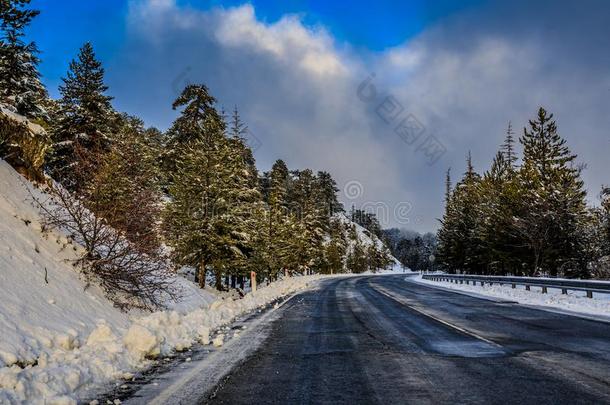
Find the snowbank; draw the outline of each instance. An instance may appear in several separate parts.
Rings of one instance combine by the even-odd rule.
[[[0,290],[1,297],[0,312],[0,367],[18,362],[28,364],[35,362],[42,353],[49,353],[56,349],[69,349],[80,346],[95,327],[102,320],[116,329],[128,326],[127,316],[116,309],[104,297],[100,290],[92,286],[85,290],[76,270],[70,264],[77,256],[78,247],[71,244],[64,235],[51,232],[43,237],[37,210],[27,202],[31,196],[25,187],[32,187],[4,161],[0,160]]]
[[[151,364],[151,358],[166,355],[175,350],[183,350],[198,342],[209,345],[213,331],[238,316],[262,306],[279,297],[305,288],[316,276],[287,279],[263,288],[239,300],[200,289],[188,280],[178,277],[174,281],[183,291],[183,299],[175,303],[168,303],[168,310],[149,314],[121,312],[113,306],[95,286],[85,287],[72,263],[81,248],[72,244],[66,236],[56,232],[42,233],[37,209],[30,202],[30,192],[40,195],[37,190],[5,162],[0,161],[0,404],[39,403],[70,404],[99,390],[102,386],[118,379],[132,379],[132,373]],[[216,335],[215,344],[220,346],[223,340]]]
[[[176,350],[186,350],[196,343],[210,344],[210,333],[233,320],[238,316],[256,309],[278,298],[303,289],[320,276],[293,277],[271,284],[238,300],[218,299],[205,307],[183,314],[173,311],[163,311],[133,319],[128,329],[116,330],[107,323],[101,321],[83,343],[77,346],[58,346],[39,357],[36,365],[22,368],[17,365],[0,368],[0,403],[56,403],[75,404],[77,399],[90,395],[104,384],[120,379],[131,379],[134,371],[143,369],[151,364],[151,359],[167,355]],[[216,346],[221,346],[223,342],[222,336],[216,336],[211,342]]]
[[[590,315],[595,315],[610,316],[610,294],[594,294],[594,298],[587,298],[585,291],[570,291],[565,295],[561,294],[561,290],[549,288],[547,294],[542,294],[540,288],[535,287],[531,287],[531,291],[526,291],[524,286],[518,286],[513,290],[510,285],[505,285],[501,286],[497,284],[491,285],[477,286],[462,284],[457,284],[427,280],[423,279],[419,276],[408,277],[406,281],[412,281],[432,286],[440,286],[445,288],[467,292],[491,297],[511,300],[524,304],[548,307]]]

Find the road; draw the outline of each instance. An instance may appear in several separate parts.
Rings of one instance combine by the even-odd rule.
[[[295,297],[281,308],[282,314],[269,325],[270,331],[265,343],[230,373],[202,402],[233,404],[411,404],[454,404],[463,403],[486,404],[589,404],[610,403],[610,324],[530,308],[508,302],[495,302],[404,281],[404,276],[365,276],[326,280],[317,291],[309,291]]]

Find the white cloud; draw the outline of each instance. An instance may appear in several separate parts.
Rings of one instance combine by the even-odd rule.
[[[530,26],[519,22],[530,17],[516,6],[512,20],[523,29],[504,31],[495,28],[494,21],[508,18],[507,12],[501,16],[469,16],[432,28],[402,46],[364,55],[336,42],[324,27],[307,27],[297,15],[287,15],[272,23],[260,21],[251,5],[202,11],[181,7],[169,0],[132,1],[128,21],[129,41],[117,67],[113,85],[124,93],[116,94],[127,110],[141,114],[154,124],[164,126],[173,119],[168,107],[183,83],[205,82],[227,110],[237,104],[254,134],[264,145],[255,153],[261,167],[268,169],[276,158],[284,158],[290,167],[331,171],[341,186],[354,179],[364,186],[364,195],[355,204],[382,200],[391,210],[405,200],[413,205],[408,226],[423,230],[434,228],[442,210],[444,170],[451,165],[454,174],[462,173],[465,153],[470,149],[479,168],[486,167],[502,140],[507,121],[512,120],[517,132],[542,104],[557,115],[560,130],[574,150],[591,163],[584,177],[594,192],[607,179],[605,157],[609,152],[607,98],[610,79],[606,69],[593,69],[592,51],[587,59],[582,58],[582,45],[570,46],[560,32],[556,38],[526,34]],[[425,136],[434,134],[448,150],[438,163],[430,167],[416,143],[408,146],[394,131],[397,121],[387,124],[375,112],[380,102],[390,94],[404,109],[401,118],[411,112],[426,128]],[[356,96],[359,83],[374,71],[377,101],[365,104]],[[388,225],[402,225],[390,216]],[[488,26],[472,23],[487,20]]]
[[[270,53],[283,63],[293,63],[306,71],[320,75],[341,75],[347,73],[347,69],[334,49],[332,38],[322,29],[313,30],[304,26],[297,16],[291,15],[285,16],[275,23],[268,25],[257,21],[254,8],[250,3],[242,6],[226,10],[219,13],[219,25],[215,33],[216,38],[220,44],[236,47],[250,47],[258,51]]]

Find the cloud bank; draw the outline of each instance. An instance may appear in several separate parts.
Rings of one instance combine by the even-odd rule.
[[[573,150],[589,165],[584,175],[593,201],[601,184],[610,182],[605,157],[610,153],[609,114],[610,79],[608,54],[610,33],[605,23],[610,7],[573,9],[569,2],[536,3],[546,14],[542,24],[535,24],[531,4],[515,2],[509,6],[482,8],[450,17],[401,46],[379,52],[356,50],[346,43],[338,43],[326,28],[306,26],[298,16],[288,15],[273,23],[259,20],[252,5],[203,11],[178,5],[172,0],[131,1],[126,23],[128,42],[107,70],[118,107],[142,115],[148,123],[166,128],[175,116],[169,106],[185,84],[204,82],[228,111],[237,105],[249,126],[257,147],[255,154],[260,167],[267,170],[276,158],[283,158],[290,167],[330,171],[345,191],[341,198],[346,205],[365,206],[377,212],[385,226],[402,226],[423,231],[435,229],[443,210],[444,171],[450,166],[455,178],[463,173],[465,154],[471,149],[476,167],[486,168],[503,138],[509,119],[518,133],[540,104],[556,114],[559,128]]]

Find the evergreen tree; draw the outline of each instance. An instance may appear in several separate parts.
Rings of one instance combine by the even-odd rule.
[[[380,238],[382,237],[382,232],[381,225],[378,220],[375,214],[364,211],[365,210],[355,209],[353,205],[350,214],[351,220],[366,229],[367,232]]]
[[[583,246],[581,230],[587,219],[585,195],[579,169],[573,166],[577,155],[572,154],[566,145],[566,141],[558,133],[553,116],[540,107],[536,120],[530,120],[530,129],[525,128],[520,141],[524,148],[523,164],[519,174],[521,189],[524,190],[521,201],[527,208],[516,220],[516,229],[531,253],[529,264],[532,274],[540,272],[555,275],[560,271],[574,275],[584,275],[586,265],[579,256]]]
[[[337,194],[339,190],[335,181],[329,173],[324,171],[318,171],[316,178],[316,183],[320,201],[322,205],[322,209],[328,218],[337,213],[344,211],[342,204],[338,201]]]
[[[315,178],[311,169],[306,169],[298,172],[298,177],[294,183],[292,194],[293,196],[293,208],[297,215],[299,225],[298,229],[299,233],[296,239],[295,253],[299,264],[299,267],[309,273],[319,262],[323,236],[325,233],[324,228],[323,213],[320,211],[317,196],[315,192]]]
[[[602,245],[602,249],[603,255],[610,255],[610,187],[603,187],[600,194],[601,204],[600,215],[601,219],[600,221],[602,230],[603,240]]]
[[[236,143],[237,147],[242,149],[243,156],[249,171],[253,182],[251,186],[256,187],[256,182],[258,182],[258,173],[254,156],[250,147],[248,147],[245,136],[248,132],[248,126],[242,121],[238,111],[237,106],[235,106],[230,120],[229,137]]]
[[[159,248],[159,230],[157,225],[160,218],[160,210],[158,202],[161,196],[159,182],[158,152],[147,137],[141,120],[124,114],[121,118],[121,124],[115,135],[115,140],[108,151],[102,151],[89,156],[85,154],[86,159],[95,158],[96,162],[87,162],[96,170],[90,184],[86,184],[79,194],[96,195],[95,213],[103,217],[113,228],[121,231],[127,239],[145,253],[152,253]],[[88,190],[93,186],[96,190]]]
[[[511,122],[509,121],[506,134],[505,140],[501,147],[501,152],[503,156],[503,160],[510,168],[514,169],[515,166],[518,159],[515,151],[514,144],[515,146],[514,134]]]
[[[59,89],[62,96],[59,102],[60,108],[53,130],[54,143],[53,148],[53,154],[50,164],[51,171],[57,179],[65,180],[68,185],[78,188],[79,185],[70,184],[70,170],[75,161],[74,151],[77,146],[87,150],[97,149],[102,150],[108,149],[111,143],[112,134],[117,128],[119,120],[111,105],[112,97],[105,95],[108,88],[104,83],[104,70],[100,61],[96,59],[92,45],[87,41],[80,50],[77,58],[70,63],[69,70]]]
[[[451,177],[451,168],[448,168],[446,172],[445,187],[445,203],[447,204],[449,201],[451,197],[452,190]]]
[[[285,164],[282,160],[278,160],[274,164],[269,176],[269,186],[267,204],[267,208],[262,216],[260,232],[257,234],[258,238],[259,261],[261,268],[267,269],[267,274],[272,278],[277,278],[283,269],[285,272],[288,268],[292,267],[293,261],[290,242],[292,235],[290,235],[294,223],[286,208],[288,170]],[[295,264],[292,270],[297,269]]]
[[[477,232],[479,218],[479,197],[478,190],[480,177],[474,170],[470,153],[467,157],[467,169],[461,181],[457,184],[447,205],[445,214],[441,222],[442,227],[438,234],[439,244],[439,261],[451,271],[483,272],[484,266],[482,255],[482,242]]]
[[[216,277],[216,286],[220,289],[222,273],[227,273],[236,262],[244,259],[252,248],[251,233],[243,231],[252,224],[246,212],[253,212],[248,204],[257,202],[258,191],[251,188],[242,150],[236,148],[225,136],[225,123],[214,107],[214,98],[210,96],[205,85],[188,85],[174,103],[174,108],[184,107],[181,115],[172,126],[169,143],[175,147],[176,164],[169,189],[171,203],[166,207],[164,228],[168,242],[174,249],[175,261],[181,265],[189,265],[198,268],[197,276],[200,286],[204,285],[208,267],[212,268]]]
[[[340,220],[333,218],[330,223],[329,235],[329,239],[324,248],[324,262],[325,266],[322,268],[322,272],[327,274],[342,273],[345,269],[345,258],[347,251],[347,243],[344,226]]]
[[[369,262],[367,256],[367,252],[360,239],[356,236],[354,240],[352,237],[352,244],[351,249],[348,253],[346,260],[346,265],[348,270],[355,274],[366,272],[368,270]]]
[[[480,217],[478,223],[477,233],[482,242],[482,262],[488,268],[483,270],[486,274],[494,274],[521,273],[520,262],[522,253],[520,251],[520,241],[513,236],[513,219],[518,212],[520,195],[518,194],[519,186],[514,175],[514,170],[509,160],[510,155],[501,150],[493,160],[491,169],[485,173],[478,187]]]
[[[0,16],[2,35],[0,39],[0,102],[14,106],[19,114],[32,118],[46,117],[46,112],[43,105],[47,95],[46,90],[40,80],[40,74],[37,67],[40,62],[38,56],[39,50],[34,42],[27,43],[23,42],[24,30],[39,13],[39,11],[25,8],[31,0],[3,0],[0,4]]]
[[[450,174],[450,169],[446,171],[445,188],[445,208],[443,216],[439,221],[442,224],[437,233],[438,245],[438,260],[441,265],[448,270],[453,272],[455,270],[454,263],[454,258],[456,255],[456,245],[457,240],[455,234],[458,217],[453,202],[453,193]],[[397,248],[400,252],[398,258],[402,263],[412,269],[416,268],[407,262],[405,256],[410,247],[411,241],[405,238]]]

